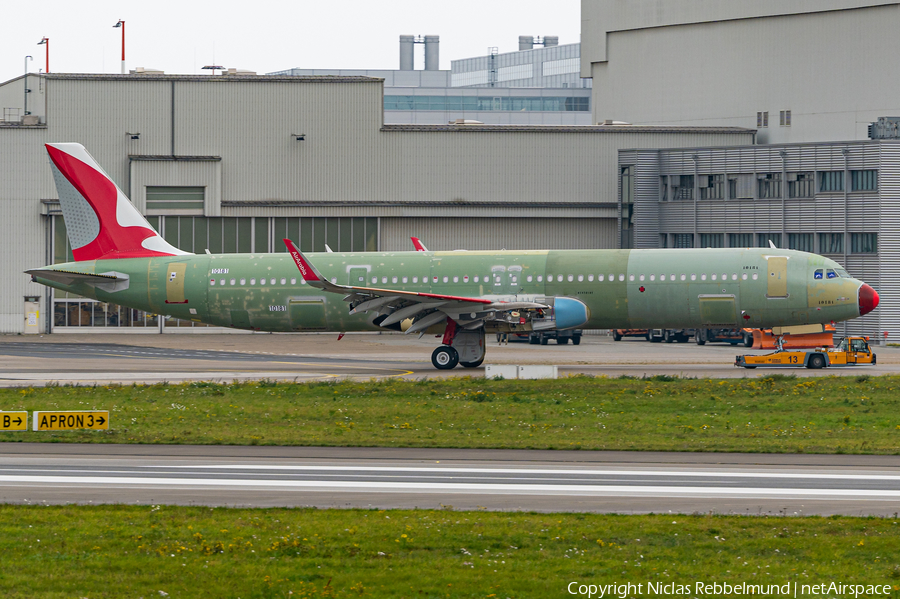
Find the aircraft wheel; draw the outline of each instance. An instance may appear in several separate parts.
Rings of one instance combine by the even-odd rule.
[[[456,349],[449,346],[440,346],[433,351],[432,358],[432,362],[435,368],[442,370],[447,370],[455,368],[459,362],[459,355]]]
[[[617,331],[619,330],[613,330],[613,340],[615,341],[619,341],[622,339],[622,335]]]
[[[807,367],[811,369],[821,369],[825,367],[825,360],[823,356],[819,354],[814,355],[810,356]]]
[[[472,362],[459,362],[459,366],[460,365],[466,368],[474,368],[478,367],[482,364],[484,360],[484,356],[482,356],[479,360]]]
[[[572,338],[572,341],[573,345],[580,345],[581,339],[581,337],[580,336],[576,336]]]

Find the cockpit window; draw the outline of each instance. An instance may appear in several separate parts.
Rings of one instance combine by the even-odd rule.
[[[814,279],[823,279],[823,269],[816,269],[814,273]]]
[[[826,274],[826,275],[828,279],[837,278],[838,274],[832,269],[827,269]]]
[[[851,278],[851,277],[847,271],[841,268],[836,268],[835,271],[841,278]]]

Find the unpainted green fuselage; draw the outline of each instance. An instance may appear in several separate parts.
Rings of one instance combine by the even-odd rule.
[[[764,249],[663,249],[659,250],[551,250],[480,252],[388,252],[308,254],[309,261],[326,277],[337,284],[514,301],[564,296],[578,299],[589,308],[589,321],[581,328],[692,328],[710,326],[776,327],[840,321],[859,316],[858,291],[862,281],[846,277],[814,278],[815,269],[840,269],[833,260],[799,251]],[[358,331],[381,330],[372,323],[374,312],[351,315],[344,297],[305,285],[289,253],[200,255],[84,261],[45,268],[95,274],[127,275],[127,283],[114,286],[79,281],[67,286],[35,275],[35,281],[72,293],[141,310],[214,325],[264,331]]]

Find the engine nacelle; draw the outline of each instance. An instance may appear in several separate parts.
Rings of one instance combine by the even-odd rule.
[[[579,328],[586,324],[590,317],[590,312],[588,307],[583,303],[577,299],[565,297],[554,297],[553,301],[555,320],[556,324],[555,328],[561,330]]]

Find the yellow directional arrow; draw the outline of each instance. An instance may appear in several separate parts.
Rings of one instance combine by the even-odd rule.
[[[109,411],[34,411],[32,431],[41,431],[74,430],[79,429],[109,430]]]
[[[27,411],[15,411],[13,412],[0,412],[0,431],[23,431],[27,430]]]

